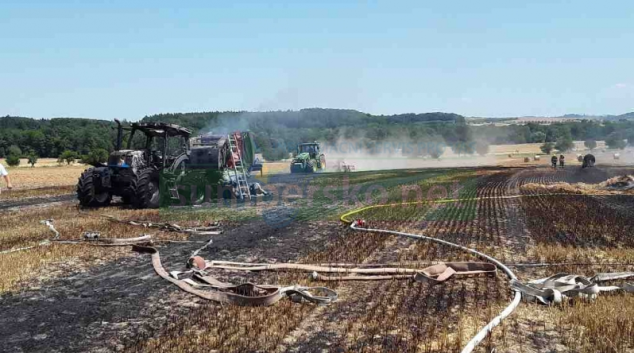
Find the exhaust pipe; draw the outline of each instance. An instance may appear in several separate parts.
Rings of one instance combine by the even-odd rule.
[[[123,130],[123,128],[119,120],[118,119],[114,119],[114,120],[117,124],[117,136],[115,148],[115,151],[119,151],[121,149]]]

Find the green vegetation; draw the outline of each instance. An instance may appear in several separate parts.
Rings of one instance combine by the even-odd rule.
[[[597,144],[596,140],[591,139],[587,139],[589,140],[584,141],[584,146],[589,149],[592,150],[596,148]]]
[[[20,155],[10,154],[6,157],[6,162],[9,166],[14,167],[19,166],[20,162]]]
[[[113,148],[113,142],[116,137],[116,133],[113,122],[89,119],[65,118],[58,118],[48,120],[6,116],[0,119],[0,149],[4,149],[8,156],[10,146],[19,146],[23,150],[32,150],[39,156],[43,158],[57,158],[64,150],[71,150],[83,155],[97,148],[101,148],[111,152]]]
[[[81,157],[81,161],[82,163],[94,165],[106,162],[108,158],[109,154],[108,151],[107,151],[103,149],[99,148],[92,151],[88,154]]]
[[[554,147],[554,144],[551,142],[546,142],[540,147],[541,151],[545,154],[549,154],[553,151]]]
[[[626,143],[624,139],[625,137],[623,133],[621,132],[612,132],[606,139],[606,144],[609,148],[614,149],[623,149],[626,147]]]
[[[570,150],[574,147],[574,143],[571,138],[567,137],[561,137],[563,138],[558,139],[555,145],[555,148],[560,152],[566,152]]]
[[[33,151],[31,151],[27,156],[28,163],[32,166],[30,167],[34,167],[34,166],[37,162],[38,158],[37,154]]]
[[[69,165],[75,162],[77,158],[78,157],[76,152],[68,150],[62,152],[58,158],[58,163],[62,163],[65,162]]]
[[[20,163],[20,157],[22,156],[22,152],[20,148],[17,146],[13,145],[8,148],[8,150],[6,156],[6,163],[10,166],[14,167],[19,165]]]
[[[341,141],[354,141],[355,145],[371,152],[380,152],[383,143],[426,144],[430,147],[423,153],[437,158],[437,151],[442,144],[451,147],[456,153],[463,154],[482,153],[489,144],[553,143],[554,148],[570,148],[569,141],[606,140],[611,137],[614,148],[621,148],[620,140],[627,139],[631,145],[634,140],[634,120],[585,120],[541,125],[534,123],[523,125],[493,126],[469,126],[464,116],[448,113],[374,115],[352,110],[312,108],[296,111],[256,112],[212,112],[161,114],[143,117],[142,122],[168,122],[189,128],[195,133],[225,133],[236,130],[250,130],[255,132],[255,141],[265,158],[271,160],[286,158],[296,147],[298,143],[316,141],[329,145],[335,145]],[[113,151],[116,134],[113,121],[61,118],[46,120],[6,116],[0,119],[0,155],[9,155],[11,146],[19,146],[25,150],[31,150],[41,157],[57,157],[66,150],[74,151],[80,156],[89,156],[95,150]],[[418,152],[402,149],[403,155],[414,155]],[[479,146],[474,140],[474,136],[478,136]]]

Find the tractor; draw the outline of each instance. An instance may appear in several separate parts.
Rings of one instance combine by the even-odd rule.
[[[296,154],[292,160],[290,167],[290,173],[312,173],[319,170],[324,170],[326,166],[325,154],[320,153],[320,145],[315,142],[313,143],[303,143],[298,145]]]
[[[159,176],[166,175],[179,175],[184,173],[189,151],[188,140],[191,132],[187,129],[175,125],[163,123],[134,123],[129,127],[123,127],[119,121],[115,120],[117,124],[117,137],[114,151],[109,157],[107,164],[97,163],[82,173],[77,184],[77,196],[82,207],[99,207],[108,205],[111,201],[113,196],[120,196],[124,203],[130,204],[136,208],[155,208],[159,206],[160,199],[159,186]],[[122,150],[123,131],[130,131],[127,141],[127,147]]]

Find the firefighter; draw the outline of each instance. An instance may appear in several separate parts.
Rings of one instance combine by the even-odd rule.
[[[559,159],[559,163],[561,168],[564,168],[564,160],[565,158],[563,154],[561,155],[560,155]]]
[[[557,165],[557,156],[555,155],[554,154],[551,158],[551,163],[553,168],[556,169]]]

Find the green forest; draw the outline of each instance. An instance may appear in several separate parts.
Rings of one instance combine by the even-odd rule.
[[[295,111],[252,112],[215,112],[159,114],[143,117],[140,121],[167,122],[189,128],[196,133],[225,133],[237,130],[249,130],[255,133],[257,146],[266,159],[273,160],[283,158],[299,143],[316,141],[329,144],[335,144],[340,141],[352,141],[372,152],[375,145],[387,142],[431,142],[449,147],[460,153],[486,153],[489,144],[541,143],[556,149],[563,150],[571,148],[573,140],[605,140],[611,148],[626,148],[626,140],[634,143],[634,121],[624,119],[613,121],[591,119],[547,125],[530,124],[522,125],[496,126],[491,125],[471,126],[462,115],[447,113],[402,114],[392,115],[372,115],[353,110],[312,108]],[[23,157],[32,156],[58,158],[65,153],[67,158],[89,158],[86,156],[101,156],[113,150],[116,134],[114,121],[74,118],[35,119],[30,118],[6,116],[0,118],[0,158],[10,155]]]

